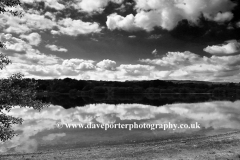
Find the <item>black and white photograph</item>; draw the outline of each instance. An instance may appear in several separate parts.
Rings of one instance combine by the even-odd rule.
[[[240,160],[240,0],[235,0],[0,0],[0,160]]]

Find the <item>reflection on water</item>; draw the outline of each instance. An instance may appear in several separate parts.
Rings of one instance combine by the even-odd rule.
[[[21,108],[16,108],[12,110],[10,114],[16,117],[21,117],[25,120],[22,125],[15,126],[15,129],[20,135],[5,143],[0,142],[0,153],[13,152],[31,152],[49,149],[71,148],[76,147],[98,145],[106,144],[129,143],[151,140],[157,140],[181,137],[193,135],[209,135],[238,130],[240,129],[240,120],[239,116],[240,112],[240,101],[231,102],[229,101],[217,101],[215,102],[210,102],[186,104],[187,103],[165,105],[157,107],[156,106],[137,104],[121,104],[117,105],[103,104],[92,104],[81,107],[66,109],[60,106],[54,105],[39,112],[33,109]],[[171,130],[171,129],[164,131],[161,129],[154,130],[144,129],[137,129],[129,131],[128,129],[110,129],[106,131],[103,129],[68,129],[64,128],[60,129],[56,129],[56,123],[60,123],[78,123],[87,124],[91,122],[105,124],[110,123],[133,124],[134,122],[139,123],[151,123],[158,124],[169,123],[169,122],[177,124],[189,124],[197,122],[201,123],[201,129],[185,129]]]
[[[116,104],[139,104],[155,106],[160,106],[168,104],[183,103],[196,103],[212,101],[235,101],[240,99],[240,97],[236,95],[228,95],[200,94],[129,94],[117,95],[111,96],[113,95],[100,94],[82,97],[80,95],[80,97],[69,95],[60,95],[56,94],[44,95],[45,94],[37,96],[39,99],[45,102],[50,103],[54,105],[59,105],[67,109],[70,108],[78,106],[85,106],[91,104],[97,104],[101,103],[112,104],[118,105]]]

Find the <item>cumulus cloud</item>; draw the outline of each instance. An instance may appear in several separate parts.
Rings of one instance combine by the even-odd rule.
[[[53,8],[57,10],[61,10],[65,9],[65,6],[63,4],[59,3],[59,0],[21,0],[21,2],[31,4],[38,2],[44,2],[45,6],[50,7],[48,8]]]
[[[59,30],[58,33],[60,33],[72,36],[76,36],[80,34],[98,33],[99,31],[100,33],[101,29],[98,23],[94,22],[93,23],[89,22],[84,22],[81,20],[74,20],[70,18],[65,18],[67,19],[63,19],[59,21],[58,22],[58,26]],[[54,33],[54,31],[51,33],[56,34],[57,34],[56,30]]]
[[[32,46],[21,39],[17,38],[12,36],[12,34],[1,34],[1,41],[4,41],[2,42],[6,41],[5,43],[6,49],[11,50],[17,51],[18,52],[27,51],[32,49]]]
[[[66,59],[68,60],[64,60],[62,64],[63,66],[71,68],[75,70],[79,70],[83,71],[90,70],[94,70],[95,68],[94,61],[90,60],[78,59]]]
[[[233,13],[229,12],[225,12],[223,13],[218,13],[214,16],[216,17],[208,16],[210,15],[205,15],[206,18],[214,21],[222,23],[220,22],[227,22],[231,20],[234,16]]]
[[[51,34],[56,35],[61,34],[59,32],[55,30],[51,30]]]
[[[33,14],[29,14],[27,12],[25,16],[24,14],[23,20],[29,28],[33,29],[44,30],[50,29],[54,27],[56,25],[54,21],[52,21],[49,19],[48,19],[43,15]]]
[[[107,20],[106,24],[110,30],[121,29],[128,31],[133,31],[139,29],[138,27],[134,25],[134,16],[131,14],[125,17],[123,17],[115,13],[113,14],[112,14],[108,16],[107,15]]]
[[[130,76],[130,77],[132,76],[137,78],[138,77],[150,77],[151,71],[153,71],[155,67],[154,66],[144,65],[136,64],[138,65],[126,64],[122,65],[124,64],[121,65],[117,68],[122,71],[125,76]]]
[[[50,12],[47,12],[43,15],[47,18],[49,18],[54,21],[56,20],[56,15]]]
[[[53,8],[57,10],[61,10],[65,9],[65,6],[57,1],[60,1],[58,0],[42,0],[45,4],[47,6],[51,8]]]
[[[220,57],[218,56],[206,57],[202,57],[196,54],[189,52],[168,52],[167,55],[161,58],[151,59],[143,59],[139,61],[145,63],[158,67],[158,71],[155,71],[152,73],[155,77],[158,76],[164,79],[170,79],[185,80],[189,79],[193,80],[216,81],[236,81],[240,75],[240,55],[230,56],[224,56]]]
[[[91,12],[95,11],[102,12],[100,11],[104,8],[103,7],[107,6],[107,5],[109,1],[110,0],[82,0],[77,3],[72,5],[77,9],[80,9],[87,12]]]
[[[47,55],[37,50],[33,49],[30,49],[32,50],[28,50],[25,54],[20,54],[16,53],[12,56],[9,56],[13,62],[24,63],[22,64],[37,65],[52,65],[57,64],[62,61],[62,59],[54,55]]]
[[[12,34],[1,34],[1,40],[4,41],[6,40],[8,42],[5,42],[6,48],[8,50],[13,50],[19,52],[24,52],[22,53],[15,53],[9,56],[9,57],[14,64],[17,63],[29,65],[51,65],[56,64],[62,61],[61,58],[58,57],[54,55],[47,55],[43,53],[42,53],[38,50],[33,48],[30,44],[18,38],[12,36]],[[17,66],[19,65],[13,66],[11,65],[7,68],[12,68],[12,73],[16,73],[16,71],[21,71],[21,67]],[[26,71],[22,72],[25,73],[25,72]]]
[[[48,65],[44,67],[45,66],[39,65],[26,65],[22,64],[17,66],[21,66],[22,71],[23,70],[26,70],[25,74],[27,74],[27,76],[33,76],[39,78],[57,78],[61,76],[61,72],[65,71],[66,70],[68,69],[63,70],[62,68],[57,65]],[[72,74],[71,69],[68,73],[69,74],[64,73],[67,75],[71,75]]]
[[[123,0],[77,0],[77,3],[73,3],[72,5],[75,9],[79,9],[85,12],[102,12],[103,9],[107,6],[110,1],[114,3],[118,3],[119,4],[123,2]]]
[[[232,41],[227,41],[226,44],[218,45],[209,46],[205,48],[204,47],[204,51],[210,53],[210,54],[219,55],[229,55],[234,54],[240,51],[240,44],[239,42],[235,40],[230,40]]]
[[[28,35],[20,35],[21,38],[28,40],[29,44],[37,46],[40,44],[41,40],[41,35],[35,32],[33,33],[32,33]]]
[[[36,13],[29,13],[23,12],[23,17],[17,17],[10,14],[1,14],[0,17],[0,21],[2,25],[1,27],[3,28],[5,32],[10,33],[14,33],[21,34],[30,32],[34,30],[47,30],[53,28],[55,25],[56,27],[56,22],[53,21],[47,18],[43,15],[40,15]]]
[[[210,19],[214,21],[221,22],[229,21],[233,18],[233,14],[230,12],[236,4],[229,0],[217,0],[213,1],[205,0],[178,0],[180,1],[172,0],[135,0],[136,4],[135,9],[138,13],[134,16],[130,14],[125,17],[120,16],[115,13],[107,17],[107,25],[110,30],[116,29],[120,29],[128,31],[136,30],[140,28],[147,31],[152,31],[155,27],[159,27],[167,30],[171,30],[176,27],[179,21],[186,19],[196,24],[197,24],[199,18],[202,14]]]
[[[54,45],[49,45],[49,44],[44,47],[48,48],[53,51],[64,52],[65,52],[69,51],[65,48]]]
[[[96,64],[96,66],[102,69],[111,70],[115,70],[116,68],[116,62],[108,59],[104,60]]]
[[[152,59],[146,59],[140,60],[140,61],[145,63],[157,65],[164,66],[172,67],[178,65],[178,68],[181,65],[186,65],[191,64],[201,59],[199,55],[192,53],[188,51],[184,52],[169,52],[162,58],[155,59],[151,60]]]
[[[81,62],[77,68],[75,69],[83,71],[89,70],[93,70],[97,67],[93,64],[93,61],[84,61],[86,62]]]
[[[58,21],[56,21],[56,16],[50,12],[46,12],[43,16],[39,13],[34,13],[24,12],[23,10],[23,17],[17,17],[10,14],[0,14],[0,19],[1,27],[4,31],[6,33],[26,34],[32,31],[40,30],[42,31],[51,30],[52,35],[53,34],[63,34],[72,36],[76,36],[80,34],[99,33],[102,29],[97,22],[84,22],[81,20],[76,20],[69,18],[62,19]]]
[[[1,24],[1,29],[3,29],[6,31],[4,32],[17,33],[22,33],[29,32],[31,30],[28,26],[23,24],[23,20],[22,20],[19,18],[13,16],[9,14],[10,15],[4,14],[0,14],[0,21],[2,25]],[[22,23],[22,25],[19,24]]]

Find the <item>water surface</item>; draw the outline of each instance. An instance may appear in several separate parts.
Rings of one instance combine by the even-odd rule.
[[[215,102],[191,103],[184,103],[168,104],[160,106],[156,106],[140,104],[116,104],[118,105],[101,103],[97,104],[90,104],[83,106],[66,109],[58,105],[52,105],[48,108],[43,109],[41,112],[31,109],[23,108],[15,108],[9,113],[15,117],[22,117],[24,120],[23,124],[14,126],[14,129],[20,134],[11,140],[3,143],[1,141],[0,149],[0,153],[13,153],[17,152],[23,153],[34,152],[44,150],[71,148],[91,146],[97,146],[114,144],[135,143],[154,140],[155,141],[194,136],[214,135],[217,134],[240,130],[240,120],[239,116],[240,112],[240,101],[230,102],[232,101],[213,101]],[[166,130],[160,129],[153,130],[147,129],[134,129],[130,131],[127,129],[109,129],[106,131],[103,129],[68,129],[64,127],[60,129],[55,127],[57,123],[62,123],[89,124],[89,122],[99,124],[117,123],[126,124],[131,124],[136,123],[141,124],[145,123],[156,124],[170,123],[175,124],[183,124],[200,123],[201,129],[170,129]]]

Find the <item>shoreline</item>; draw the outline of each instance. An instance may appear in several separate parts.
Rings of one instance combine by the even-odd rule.
[[[228,133],[204,137],[206,136],[181,139],[169,140],[154,142],[155,141],[149,142],[135,143],[127,144],[109,145],[89,147],[78,148],[72,149],[41,151],[35,153],[15,154],[6,154],[0,155],[0,160],[14,160],[23,159],[27,160],[38,159],[99,159],[141,159],[174,159],[178,160],[193,159],[197,159],[201,160],[206,159],[240,159],[240,131]]]

